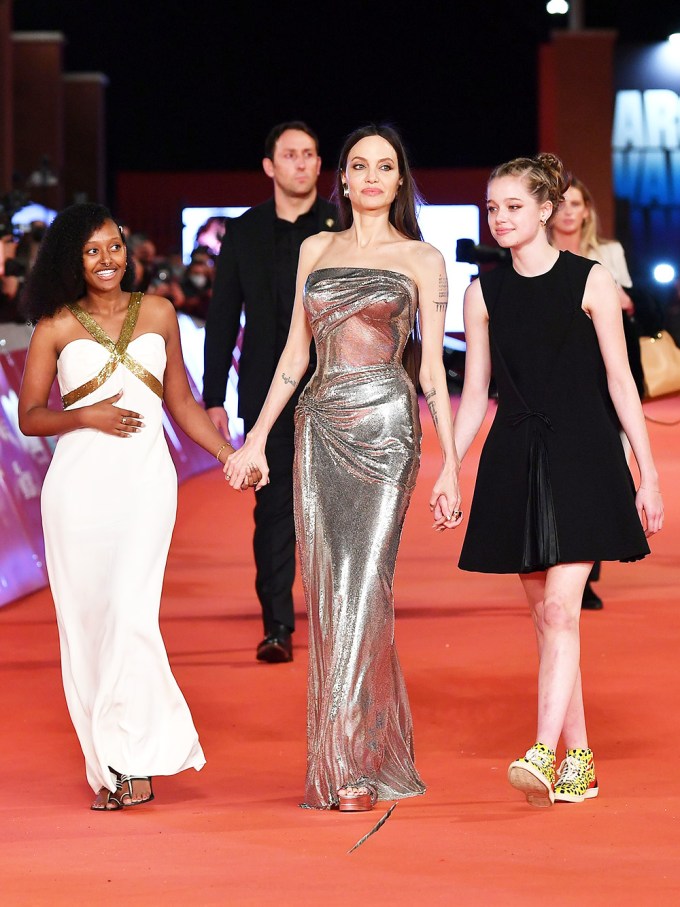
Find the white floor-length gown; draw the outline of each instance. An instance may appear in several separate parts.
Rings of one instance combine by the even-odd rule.
[[[205,761],[189,709],[171,671],[158,622],[163,575],[176,513],[177,479],[162,428],[162,383],[166,361],[164,338],[155,332],[143,334],[131,340],[143,294],[134,293],[120,337],[115,344],[86,312],[77,306],[68,306],[92,337],[73,340],[62,351],[58,361],[58,379],[65,408],[87,406],[123,390],[118,406],[141,413],[145,428],[125,439],[88,428],[71,431],[59,439],[42,491],[42,510],[48,572],[57,614],[65,698],[85,757],[87,780],[95,792],[104,787],[115,790],[115,778],[110,770],[142,776],[170,775],[191,767],[200,769]]]

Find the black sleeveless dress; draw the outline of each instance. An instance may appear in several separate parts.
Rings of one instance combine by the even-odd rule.
[[[465,570],[493,573],[530,573],[561,563],[610,560],[635,561],[650,553],[634,503],[635,489],[619,436],[618,420],[608,392],[605,368],[593,324],[581,306],[588,275],[595,262],[563,251],[549,272],[531,279],[520,275],[510,266],[503,266],[479,278],[489,317],[489,332],[493,372],[498,388],[498,410],[482,453],[459,566]]]

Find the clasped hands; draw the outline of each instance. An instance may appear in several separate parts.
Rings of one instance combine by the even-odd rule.
[[[264,452],[259,450],[246,439],[244,446],[227,457],[223,470],[226,480],[232,488],[239,490],[254,487],[257,491],[269,483],[269,469]]]
[[[443,531],[449,528],[454,528],[460,524],[463,518],[463,513],[460,509],[461,499],[456,475],[449,470],[443,470],[433,489],[429,504],[434,520],[432,528],[438,531]]]

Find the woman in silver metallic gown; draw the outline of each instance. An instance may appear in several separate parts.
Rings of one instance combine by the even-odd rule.
[[[308,763],[304,806],[354,811],[372,808],[377,799],[398,799],[422,794],[426,790],[415,768],[410,707],[394,643],[393,576],[403,523],[418,471],[420,448],[419,408],[413,382],[402,362],[406,345],[414,352],[417,319],[422,331],[422,355],[418,375],[440,440],[443,462],[429,502],[437,531],[460,523],[451,412],[442,359],[442,345],[448,289],[444,262],[439,252],[422,241],[415,214],[415,189],[400,137],[389,127],[369,126],[349,136],[341,155],[336,190],[345,231],[319,234],[302,243],[291,331],[262,411],[242,449],[229,457],[225,469],[227,480],[238,489],[249,467],[262,469],[261,485],[269,481],[264,449],[268,431],[307,368],[310,339],[315,339],[318,361],[316,372],[301,396],[296,415],[295,516],[309,620]]]

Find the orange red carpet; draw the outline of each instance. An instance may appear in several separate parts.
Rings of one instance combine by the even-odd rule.
[[[405,529],[396,581],[397,641],[413,707],[417,762],[429,790],[424,797],[401,802],[385,825],[349,856],[347,851],[375,825],[390,803],[366,815],[299,810],[305,767],[306,628],[301,591],[294,663],[271,666],[254,661],[261,628],[253,591],[250,494],[229,494],[218,470],[192,479],[181,487],[179,517],[166,578],[162,625],[173,669],[189,702],[208,761],[203,771],[154,780],[155,802],[143,808],[107,814],[91,813],[82,758],[63,700],[56,628],[48,590],[1,609],[0,902],[4,905],[284,905],[528,905],[672,905],[680,898],[680,786],[676,757],[680,743],[677,707],[680,636],[680,426],[649,424],[668,509],[666,528],[652,541],[653,556],[638,565],[605,564],[599,587],[605,610],[583,615],[583,668],[592,747],[597,759],[601,795],[595,800],[534,811],[506,781],[507,764],[533,743],[536,659],[528,617],[517,578],[463,574],[455,568],[462,535],[432,533],[427,502],[437,463],[436,443],[426,418],[422,470]],[[680,398],[646,404],[647,414],[666,423],[680,419]],[[479,443],[464,466],[464,507],[469,504]]]

